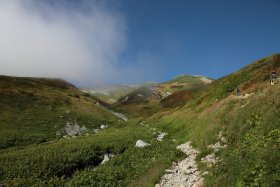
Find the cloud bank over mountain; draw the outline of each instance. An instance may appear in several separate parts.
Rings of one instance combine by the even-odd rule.
[[[63,1],[41,1],[29,0],[25,1],[15,0],[2,0],[0,4],[0,74],[20,76],[53,77],[63,78],[79,85],[87,85],[104,82],[120,78],[121,70],[118,69],[118,57],[125,48],[126,44],[126,25],[124,17],[117,11],[106,7],[105,3],[101,3],[97,1],[81,1],[78,3],[74,1],[72,5]]]

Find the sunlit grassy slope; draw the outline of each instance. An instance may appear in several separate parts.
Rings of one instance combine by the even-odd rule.
[[[222,159],[221,163],[215,166],[211,165],[200,164],[201,169],[210,171],[210,174],[206,176],[205,186],[280,186],[280,115],[280,85],[271,86],[269,83],[269,77],[272,70],[280,71],[280,55],[278,54],[260,60],[238,71],[220,79],[190,94],[189,92],[175,93],[161,103],[167,106],[164,110],[152,116],[149,120],[149,124],[162,129],[167,132],[180,143],[189,140],[202,151],[198,160],[213,151],[206,146],[217,142],[217,136],[220,131],[223,131],[228,141],[228,147],[217,154]],[[237,97],[235,93],[236,86],[240,88],[242,97]],[[180,104],[179,100],[184,103]]]

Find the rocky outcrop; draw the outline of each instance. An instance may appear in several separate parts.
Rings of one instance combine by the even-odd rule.
[[[74,122],[67,122],[64,128],[64,129],[61,130],[57,132],[56,133],[57,136],[62,136],[64,137],[71,136],[71,137],[79,135],[82,133],[87,131],[87,128],[84,126],[82,126],[82,127],[77,124],[76,121]]]

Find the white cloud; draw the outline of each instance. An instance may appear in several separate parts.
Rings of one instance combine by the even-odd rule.
[[[42,1],[28,0],[0,0],[0,74],[5,75],[27,76],[50,77],[57,77],[72,81],[81,85],[87,85],[95,83],[105,82],[116,77],[120,77],[117,67],[117,60],[119,55],[125,47],[125,21],[121,15],[115,11],[106,9],[106,7],[91,1],[81,4],[76,8],[67,6],[63,4],[47,4]]]

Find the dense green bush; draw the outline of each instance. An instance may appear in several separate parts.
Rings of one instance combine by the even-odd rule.
[[[119,155],[114,158],[109,162],[94,169],[89,168],[83,171],[78,171],[70,182],[69,181],[70,186],[127,186],[134,180],[141,176],[157,163],[169,163],[181,154],[176,154],[177,150],[172,145],[170,142],[166,141],[167,142],[158,143],[154,142],[155,144],[145,148],[139,148],[131,147],[126,150],[123,154]]]
[[[130,127],[105,130],[96,134],[88,136],[84,136],[68,139],[58,140],[37,145],[28,146],[24,148],[11,148],[0,151],[0,181],[9,186],[30,186],[31,183],[35,186],[61,186],[65,185],[76,186],[120,186],[127,185],[142,175],[150,168],[157,164],[162,163],[169,164],[179,155],[171,142],[167,140],[160,143],[156,141],[152,140],[153,136],[149,129],[136,125],[130,124]],[[142,139],[151,143],[152,145],[146,148],[135,148],[135,143],[137,139]],[[113,153],[117,155],[107,163],[98,166],[102,160],[105,153]]]

